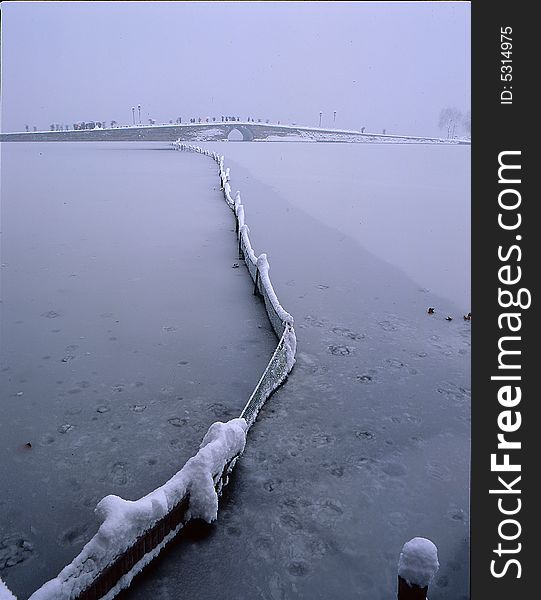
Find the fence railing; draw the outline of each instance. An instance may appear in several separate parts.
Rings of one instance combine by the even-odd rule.
[[[265,253],[256,257],[249,235],[249,228],[245,221],[245,210],[238,191],[232,196],[230,183],[230,168],[224,168],[224,157],[214,152],[195,146],[183,143],[179,140],[171,145],[178,150],[197,153],[210,157],[218,164],[220,182],[225,201],[235,215],[238,244],[239,259],[244,260],[247,269],[254,283],[254,293],[262,297],[268,318],[279,341],[276,349],[240,417],[245,418],[249,427],[255,422],[258,412],[268,398],[286,379],[295,362],[296,340],[293,317],[281,305],[272,284],[269,274],[270,267]]]
[[[189,491],[177,504],[151,527],[144,532],[135,542],[120,555],[107,567],[80,593],[76,596],[77,600],[98,600],[108,595],[112,598],[122,589],[128,586],[135,575],[139,573],[180,531],[190,518],[189,514],[190,506],[190,496]],[[214,476],[216,495],[221,496],[223,486],[227,484],[229,475],[239,455],[237,455],[225,465],[222,471]]]
[[[217,518],[218,499],[238,458],[243,452],[248,428],[244,419],[238,418],[225,423],[213,423],[203,438],[199,451],[167,482],[144,497],[132,502],[115,496],[107,496],[98,503],[96,513],[102,522],[97,532],[74,560],[61,571],[57,577],[49,581],[31,595],[30,600],[110,600],[130,584],[133,578],[162,551],[168,542],[172,540],[189,520],[199,518],[210,523]]]

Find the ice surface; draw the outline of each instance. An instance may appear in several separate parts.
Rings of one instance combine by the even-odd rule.
[[[0,442],[3,457],[0,463],[0,575],[17,596],[24,599],[73,560],[101,525],[92,510],[109,493],[134,501],[165,482],[194,454],[211,422],[226,421],[240,414],[277,344],[260,299],[253,295],[253,283],[244,271],[230,269],[239,258],[233,218],[217,185],[216,164],[204,157],[168,151],[166,144],[124,143],[39,144],[2,143],[2,348]]]
[[[270,208],[279,199],[351,239],[378,258],[401,269],[420,286],[454,303],[465,314],[470,311],[471,248],[469,147],[452,145],[304,144],[282,142],[269,144],[232,144],[228,146],[226,161],[231,167],[233,185],[242,186],[243,202],[251,228],[258,226],[252,237],[254,248],[269,254],[273,271],[279,266],[273,263],[276,250],[271,241],[279,234],[273,229],[268,236],[259,227],[259,216],[267,203]],[[291,214],[284,210],[275,217],[287,227]],[[254,196],[252,174],[263,187],[257,191],[267,196]],[[296,239],[305,239],[300,229]],[[294,249],[304,254],[301,245]],[[354,265],[354,254],[349,261]]]
[[[422,588],[427,587],[433,580],[439,568],[438,554],[437,549],[433,542],[425,538],[420,537],[416,537],[405,544],[400,555],[398,565],[398,575],[404,579],[410,586],[415,585]]]
[[[231,186],[240,189],[254,250],[268,252],[273,286],[283,306],[294,315],[298,343],[295,368],[285,385],[264,405],[242,457],[242,467],[210,539],[172,548],[145,579],[130,589],[126,600],[165,600],[172,595],[231,600],[257,593],[268,598],[325,598],[387,600],[396,596],[398,554],[406,541],[421,534],[437,543],[441,567],[430,587],[430,600],[454,600],[468,596],[469,558],[470,324],[461,319],[445,322],[446,314],[460,314],[469,299],[469,147],[446,145],[297,144],[273,142],[227,144],[225,163],[231,168]],[[223,144],[207,144],[208,150],[224,153]],[[436,315],[426,315],[427,306],[436,306]]]
[[[209,539],[175,548],[126,598],[164,600],[172,595],[198,597],[234,599],[258,589],[269,597],[358,598],[361,591],[374,600],[386,600],[396,594],[396,557],[405,540],[422,532],[437,542],[443,565],[431,588],[431,600],[453,600],[468,594],[469,324],[426,317],[426,306],[433,305],[442,311],[460,309],[469,291],[461,279],[467,280],[467,219],[469,200],[460,190],[468,175],[468,149],[448,146],[387,146],[316,144],[238,144],[228,144],[227,155],[233,186],[241,187],[255,248],[264,248],[272,258],[273,284],[282,302],[295,314],[300,339],[295,373],[264,409],[243,456],[242,477],[235,482],[234,501],[222,508],[220,524]],[[421,270],[414,254],[416,239],[421,245],[429,236],[433,248]],[[62,440],[80,430],[89,414],[61,421],[76,425]],[[449,207],[443,234],[434,198],[440,205]],[[111,473],[118,482],[126,478],[130,471],[117,464]],[[439,265],[456,266],[444,273],[449,293],[444,291]],[[13,393],[24,389],[24,400],[29,396],[27,384],[15,383]],[[189,168],[196,170],[207,162],[194,156]],[[146,463],[136,464],[139,474],[149,473]],[[356,232],[357,216],[369,222]],[[41,318],[51,325],[65,316]],[[215,171],[210,164],[210,180],[215,183]],[[63,365],[77,368],[76,358]],[[177,170],[185,163],[174,156]],[[82,438],[79,442],[86,452],[91,451]],[[222,150],[224,145],[213,144],[209,149]],[[205,403],[189,409],[204,410]],[[171,189],[179,183],[175,173]]]

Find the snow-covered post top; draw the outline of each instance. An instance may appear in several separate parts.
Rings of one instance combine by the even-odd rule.
[[[231,196],[230,191],[231,193],[231,188],[230,184],[226,181],[224,185],[224,192],[226,200],[229,206],[232,207],[234,206],[234,202]]]
[[[399,558],[398,567],[398,600],[422,600],[426,599],[429,585],[438,571],[439,567],[437,548],[434,543],[425,538],[420,537],[416,537],[404,544]]]
[[[245,251],[253,265],[257,265],[257,258],[251,245],[249,237],[249,227],[245,224],[239,227],[239,234],[242,239],[244,243]]]
[[[210,523],[217,519],[218,505],[218,496],[215,489],[214,473],[220,475],[229,461],[243,453],[246,441],[247,423],[243,418],[231,419],[226,423],[219,422],[213,423],[202,440],[198,453],[187,462],[184,468],[189,475],[191,480],[189,488],[190,502],[188,513],[188,518],[200,518]]]
[[[242,204],[238,204],[240,205],[237,205],[235,210],[238,221],[238,223],[239,231],[245,224],[244,208]]]

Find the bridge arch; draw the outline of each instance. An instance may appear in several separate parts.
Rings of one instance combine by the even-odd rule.
[[[227,128],[227,139],[233,141],[240,141],[239,134],[242,136],[242,141],[253,141],[254,137],[253,131],[248,127],[241,125],[233,125]]]
[[[228,141],[244,141],[244,136],[242,132],[237,128],[231,128],[228,133],[227,138]]]

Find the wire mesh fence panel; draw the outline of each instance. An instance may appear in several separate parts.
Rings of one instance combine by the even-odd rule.
[[[288,351],[285,340],[285,331],[268,365],[240,416],[245,419],[249,428],[254,423],[260,410],[266,401],[270,396],[280,385],[284,381],[288,374]]]
[[[261,292],[264,302],[267,314],[271,324],[277,336],[277,337],[281,337],[284,331],[284,324],[281,318],[277,313],[271,301],[265,288],[261,286],[262,287]]]

